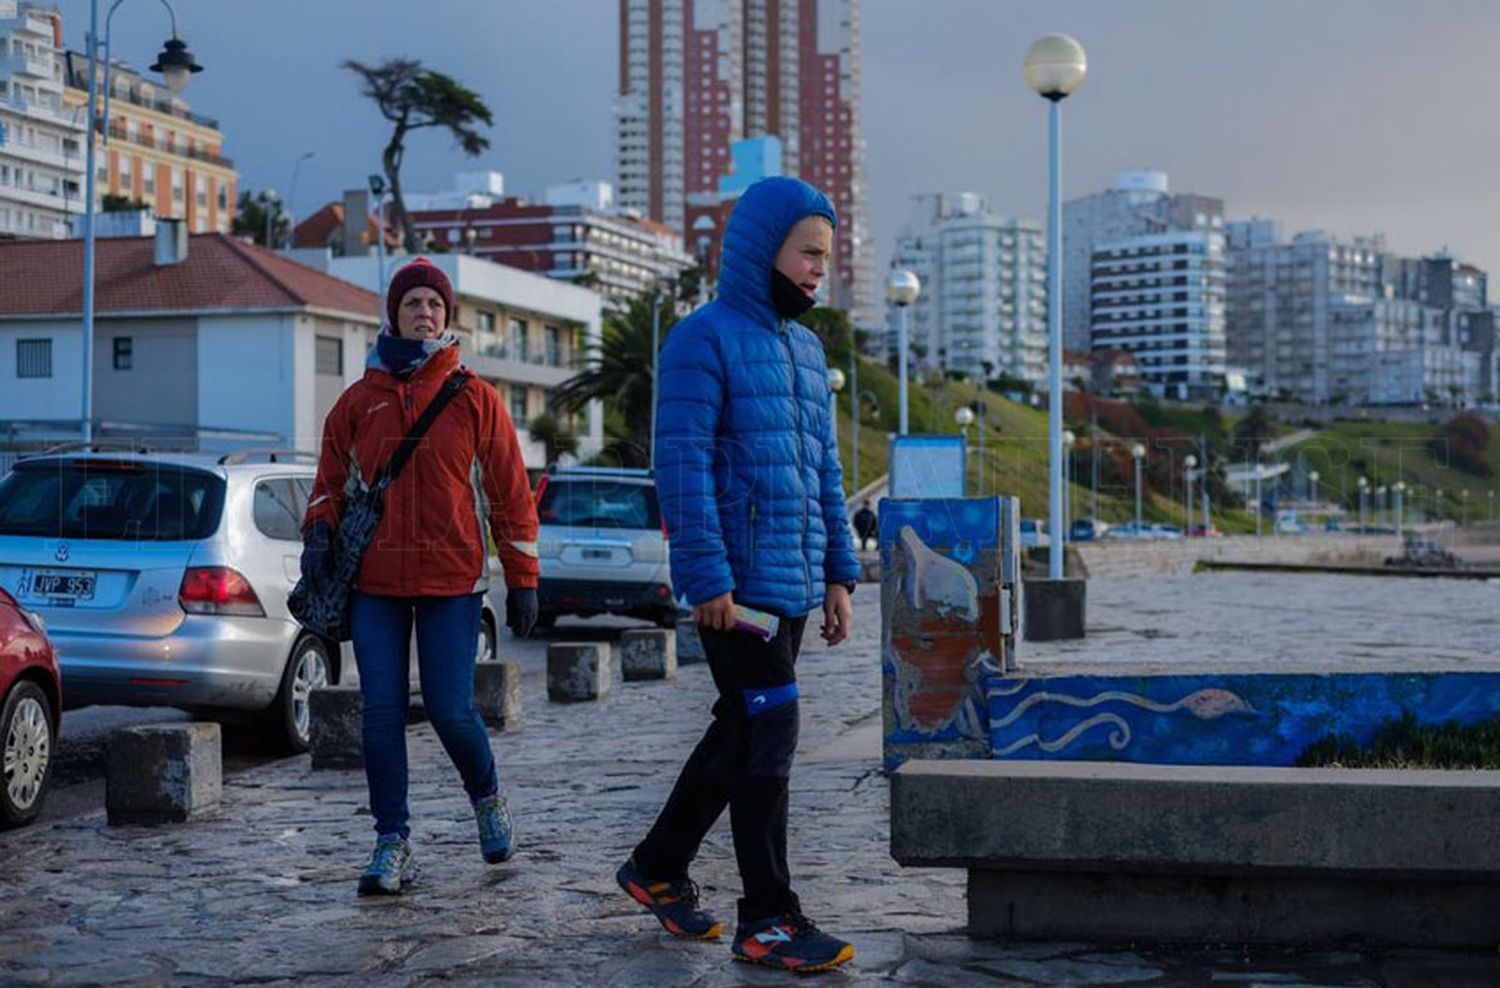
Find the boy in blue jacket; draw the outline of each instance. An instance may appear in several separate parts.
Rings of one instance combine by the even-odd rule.
[[[621,886],[675,935],[698,939],[717,938],[723,926],[701,908],[688,869],[706,832],[728,806],[743,891],[732,952],[737,959],[803,972],[828,969],[853,958],[853,946],[818,930],[802,913],[787,866],[788,781],[799,729],[795,664],[808,614],[822,607],[821,637],[831,647],[846,638],[852,618],[850,595],[860,572],[847,521],[823,346],[816,334],[794,321],[809,309],[830,265],[836,214],[827,196],[800,180],[777,177],[756,183],[738,200],[725,232],[718,297],[673,327],[661,354],[655,461],[658,493],[670,540],[674,589],[691,604],[718,694],[709,728],[689,758],[654,826],[616,876]],[[733,628],[736,603],[775,614],[781,621],[770,642]]]

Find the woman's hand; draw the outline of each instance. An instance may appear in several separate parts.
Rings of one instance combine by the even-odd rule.
[[[824,618],[820,631],[823,638],[830,648],[845,640],[852,624],[852,604],[848,588],[841,584],[827,584],[826,589],[824,607]]]

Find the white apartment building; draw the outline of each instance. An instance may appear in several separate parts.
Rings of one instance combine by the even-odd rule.
[[[1063,336],[1066,349],[1088,350],[1093,326],[1090,307],[1092,286],[1091,267],[1093,253],[1099,244],[1140,236],[1182,230],[1222,232],[1223,224],[1223,200],[1190,193],[1171,194],[1167,173],[1142,170],[1121,170],[1111,189],[1067,200],[1063,205]]]
[[[0,0],[0,238],[66,238],[69,234],[68,214],[82,210],[84,171],[84,115],[64,107],[65,70],[61,55],[60,14],[54,9],[15,0]]]
[[[1096,245],[1091,262],[1092,349],[1120,349],[1135,355],[1144,385],[1156,395],[1182,400],[1216,397],[1223,392],[1227,364],[1224,237],[1219,233],[1180,231],[1124,239]]]
[[[1002,375],[1040,382],[1045,377],[1047,356],[1045,239],[1040,225],[1032,221],[1000,218],[989,212],[983,199],[975,193],[921,195],[914,197],[914,214],[896,243],[894,264],[915,271],[924,288],[911,313],[911,341],[921,363],[984,381]],[[889,349],[894,352],[895,332],[889,334]]]
[[[1334,298],[1330,310],[1330,363],[1331,401],[1341,404],[1447,404],[1480,395],[1488,389],[1482,380],[1483,354],[1465,348],[1456,313],[1409,299],[1344,295]]]
[[[1328,403],[1341,389],[1332,378],[1334,300],[1343,296],[1381,297],[1383,241],[1378,237],[1342,241],[1322,231],[1299,232],[1290,243],[1281,242],[1276,225],[1270,221],[1254,220],[1228,224],[1228,271],[1227,322],[1231,363],[1248,369],[1262,392],[1311,403]]]

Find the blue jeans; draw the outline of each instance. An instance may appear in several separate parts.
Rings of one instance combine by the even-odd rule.
[[[474,705],[473,687],[482,594],[451,597],[399,598],[370,595],[354,591],[351,602],[351,630],[363,698],[363,751],[376,833],[408,835],[408,768],[405,728],[409,700],[410,638],[415,619],[421,687],[426,714],[458,771],[471,798],[483,797],[498,790],[498,775],[486,728]]]

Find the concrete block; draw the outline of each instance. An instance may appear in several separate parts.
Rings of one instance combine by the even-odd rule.
[[[860,562],[861,568],[860,582],[873,583],[880,583],[882,570],[880,557],[876,555],[872,557],[861,558]]]
[[[659,629],[633,629],[622,632],[619,639],[623,680],[628,681],[669,679],[675,678],[677,667],[677,643],[675,633]]]
[[[581,702],[598,700],[608,695],[611,689],[613,658],[611,646],[606,642],[573,643],[559,642],[549,645],[547,655],[547,679],[549,700],[556,702]]]
[[[144,725],[118,730],[110,739],[107,756],[106,801],[108,822],[111,826],[185,822],[218,807],[222,789],[222,752],[221,729],[217,723],[197,722],[181,724]]]
[[[1085,638],[1086,581],[1081,579],[1031,579],[1026,581],[1023,595],[1025,612],[1024,636],[1027,641],[1048,641]]]
[[[475,702],[480,715],[488,726],[498,730],[512,731],[520,728],[522,724],[522,671],[520,663],[512,661],[478,662],[475,669]]]
[[[706,662],[706,654],[697,625],[686,618],[678,620],[676,628],[676,653],[679,664],[686,665]]]
[[[315,689],[309,695],[309,749],[313,769],[358,769],[364,766],[362,742],[362,694],[356,686],[328,686]]]

